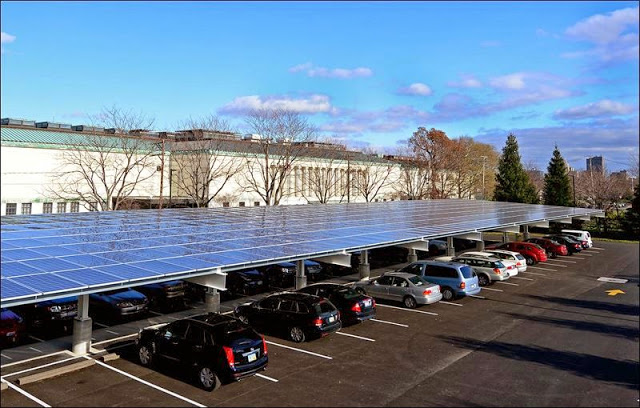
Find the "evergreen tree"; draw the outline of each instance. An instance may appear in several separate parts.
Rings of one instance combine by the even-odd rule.
[[[629,238],[634,239],[640,239],[640,184],[635,186],[634,192],[634,196],[632,202],[632,207],[626,210],[625,216],[623,222],[623,226],[626,232],[630,235]]]
[[[504,148],[503,148],[496,176],[496,186],[494,194],[494,200],[535,204],[539,201],[537,196],[535,187],[529,178],[522,165],[517,142],[515,135],[509,134]]]
[[[557,145],[556,145],[551,159],[547,168],[547,172],[544,178],[544,188],[543,193],[544,201],[544,205],[573,206],[571,195],[570,180],[565,162],[561,155]]]

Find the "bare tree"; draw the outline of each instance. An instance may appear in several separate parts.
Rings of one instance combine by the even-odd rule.
[[[262,109],[250,112],[246,118],[246,122],[253,134],[260,135],[246,145],[248,152],[245,157],[246,170],[243,174],[243,186],[246,191],[258,194],[266,205],[278,205],[283,197],[287,194],[286,182],[293,169],[293,165],[302,157],[307,149],[305,142],[312,141],[315,136],[315,128],[303,117],[299,113],[281,109],[268,110]]]
[[[228,183],[237,173],[243,164],[241,158],[228,152],[233,149],[232,145],[238,143],[237,138],[228,122],[214,115],[210,115],[202,118],[185,120],[179,124],[179,133],[182,140],[172,144],[170,178],[173,171],[177,172],[173,182],[178,196],[185,196],[192,200],[198,208],[209,206],[223,190]]]
[[[583,206],[602,209],[609,211],[615,208],[615,203],[619,201],[625,194],[629,187],[628,181],[621,177],[608,174],[604,171],[582,171],[577,174],[576,179],[576,191],[577,201]]]
[[[536,164],[532,161],[530,161],[525,164],[524,168],[531,182],[535,188],[535,192],[537,196],[541,199],[544,188],[545,181],[544,183],[544,172],[538,168]]]
[[[398,177],[395,183],[392,184],[396,196],[404,200],[420,200],[428,198],[430,181],[428,163],[417,157],[415,153],[408,147],[402,147],[395,149],[392,155],[386,156],[387,159],[396,163],[398,167]]]
[[[432,128],[429,130],[420,126],[410,139],[408,143],[418,158],[428,163],[430,175],[430,198],[443,198],[448,196],[448,189],[450,185],[450,181],[448,181],[448,172],[443,171],[450,168],[450,163],[452,159],[451,141],[443,131]]]
[[[92,125],[87,131],[73,136],[66,141],[67,147],[60,153],[60,165],[54,173],[51,184],[47,188],[47,192],[51,197],[63,200],[78,200],[86,209],[107,211],[119,209],[134,192],[147,196],[153,193],[143,184],[155,176],[159,148],[156,140],[141,136],[142,131],[150,129],[155,121],[141,113],[135,113],[114,107],[104,108],[100,114],[90,118]],[[115,134],[106,134],[104,128],[115,129]]]
[[[354,190],[365,199],[366,202],[371,202],[377,198],[382,190],[396,182],[393,176],[393,172],[395,164],[392,161],[379,159],[377,154],[366,149],[362,152],[372,158],[370,162],[365,164],[361,164],[352,170],[353,178],[352,176]]]

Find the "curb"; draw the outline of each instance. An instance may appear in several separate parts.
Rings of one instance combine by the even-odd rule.
[[[83,361],[43,372],[30,375],[24,377],[18,378],[17,383],[18,385],[22,385],[31,383],[54,377],[74,371],[89,367],[95,364],[95,360],[91,359],[89,360]]]

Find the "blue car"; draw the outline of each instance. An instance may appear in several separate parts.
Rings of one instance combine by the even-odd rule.
[[[110,317],[118,318],[143,314],[147,312],[149,307],[149,303],[148,299],[144,294],[132,289],[119,289],[115,290],[91,294],[89,298],[90,302],[90,311]]]
[[[443,300],[451,300],[460,297],[471,295],[477,295],[481,290],[476,274],[471,267],[461,263],[429,260],[424,260],[412,263],[401,269],[400,272],[405,272],[424,277],[428,281],[440,285]]]

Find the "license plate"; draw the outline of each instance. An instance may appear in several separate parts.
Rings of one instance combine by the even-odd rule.
[[[257,355],[256,353],[252,353],[247,356],[248,362],[252,362],[256,360],[257,359]]]
[[[369,307],[373,304],[372,303],[371,299],[366,299],[364,302],[365,307]]]
[[[476,284],[472,284],[471,286],[472,288],[476,288]]]
[[[331,316],[328,318],[328,322],[331,323],[332,323],[336,320],[335,316]]]

